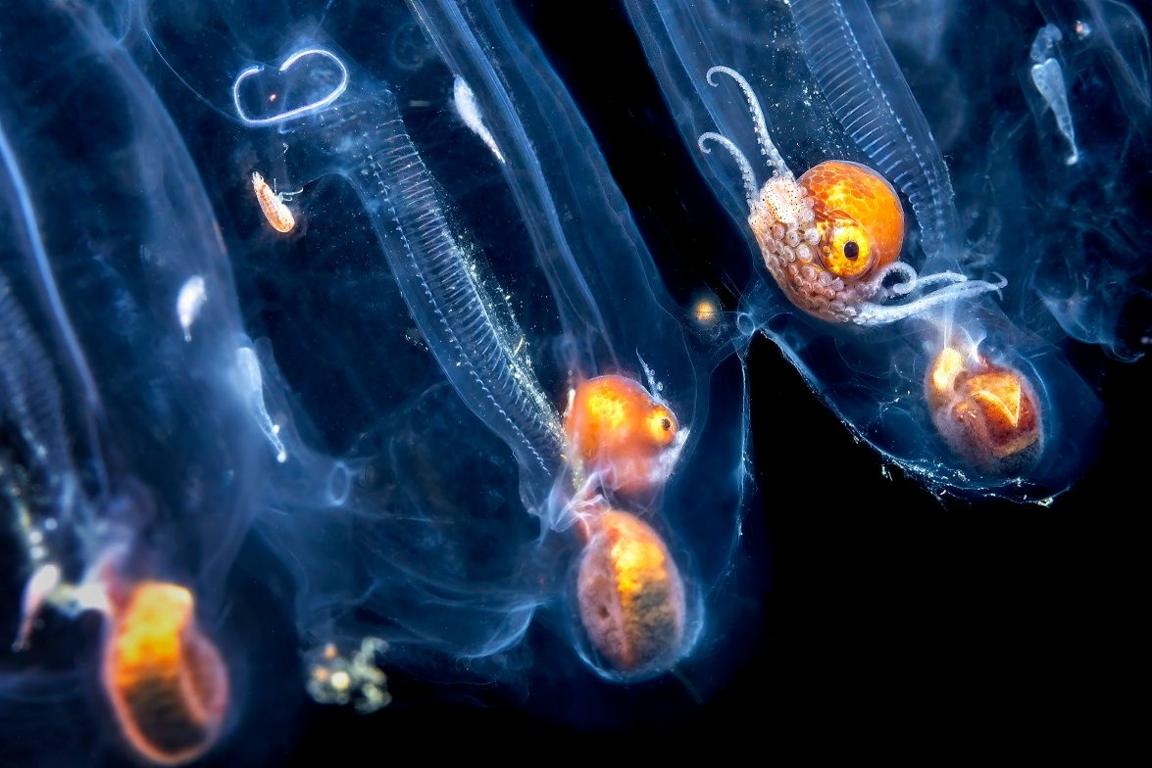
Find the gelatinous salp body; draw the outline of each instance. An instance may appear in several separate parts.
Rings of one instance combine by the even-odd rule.
[[[217,136],[232,149],[199,158],[219,209],[246,213],[223,227],[241,282],[246,326],[258,340],[235,349],[236,386],[249,404],[250,421],[265,437],[262,454],[275,476],[266,486],[258,527],[301,584],[295,614],[309,666],[329,647],[346,649],[349,639],[375,637],[389,646],[382,663],[437,677],[455,658],[475,659],[474,670],[514,649],[543,599],[540,586],[520,580],[537,532],[525,509],[545,511],[553,473],[560,469],[562,387],[543,394],[533,367],[553,352],[541,341],[559,327],[554,314],[531,289],[538,288],[508,194],[499,194],[497,162],[474,132],[448,110],[448,137],[434,133],[436,152],[422,152],[412,132],[428,128],[429,104],[449,107],[451,73],[406,54],[400,67],[385,48],[373,74],[319,31],[302,40],[286,28],[268,60],[253,62],[242,34],[228,40],[209,69],[183,36],[184,5],[156,3],[150,20],[153,39],[164,54],[157,76],[174,67],[191,86],[226,75],[229,98],[210,110],[181,84],[164,94],[187,130]],[[235,167],[221,159],[242,155],[295,194],[292,205],[309,224],[293,238],[254,238],[266,224],[246,184],[240,200]],[[467,227],[482,198],[491,240],[510,250],[508,267],[496,277]],[[403,4],[379,4],[371,26],[409,31],[396,39],[424,41]],[[308,679],[314,694],[326,701],[353,689]],[[223,20],[255,9],[223,2],[204,10]],[[521,306],[534,308],[532,333],[518,326]],[[450,169],[443,182],[431,172],[436,162],[448,162]],[[509,274],[518,281],[516,294],[504,287]],[[257,26],[227,23],[239,32]]]
[[[895,51],[950,163],[960,216],[973,224],[968,233],[979,259],[1006,277],[1011,288],[1003,293],[1004,309],[1014,321],[1057,344],[1067,337],[1099,346],[1110,356],[1132,361],[1142,354],[1149,325],[1147,303],[1152,285],[1152,273],[1133,245],[1149,237],[1147,166],[1151,147],[1152,99],[1148,25],[1132,2],[1081,0],[1068,3],[1043,1],[1012,7],[990,2],[955,4],[937,31],[947,45],[931,54],[921,45],[895,46]],[[905,14],[876,10],[885,39],[899,38],[906,28]],[[972,48],[960,43],[975,34],[997,43]]]
[[[628,3],[627,8],[686,144],[694,149],[700,170],[749,243],[745,267],[725,259],[724,273],[743,275],[738,343],[760,330],[777,343],[817,393],[857,435],[935,490],[1027,500],[1044,499],[1065,489],[1089,464],[1101,422],[1097,397],[1063,357],[1018,313],[1005,314],[997,302],[1020,290],[1013,247],[1005,247],[1002,263],[988,258],[982,244],[970,241],[964,225],[992,210],[995,200],[966,198],[961,217],[949,170],[927,120],[864,0],[798,0],[788,3]],[[1018,461],[996,461],[998,471],[973,471],[974,457],[958,448],[956,428],[939,429],[936,406],[924,384],[938,352],[954,338],[980,341],[1032,386],[1030,402],[1044,431]],[[851,171],[852,182],[831,185],[823,168]],[[954,152],[965,164],[965,184],[983,177]],[[829,323],[862,326],[857,332],[840,332]],[[947,107],[932,117],[956,124]],[[761,162],[771,172],[767,182],[758,182]],[[1031,225],[1021,221],[1012,236],[1026,232]],[[964,31],[981,26],[974,13]]]
[[[471,409],[526,457],[523,463],[534,478],[530,485],[547,483],[555,467],[556,418],[549,398],[537,389],[535,378],[520,355],[522,337],[490,288],[484,285],[458,236],[453,232],[442,209],[436,183],[408,133],[395,98],[383,83],[377,83],[324,47],[290,55],[277,69],[281,72],[310,73],[317,79],[319,93],[285,94],[285,103],[269,114],[248,113],[243,106],[261,84],[260,75],[240,76],[234,83],[235,98],[245,120],[259,130],[270,124],[281,126],[281,137],[294,139],[291,172],[309,180],[329,173],[347,178],[370,213],[373,227],[383,245],[382,254],[400,286],[400,293],[432,351]],[[335,66],[336,85],[330,87],[323,73]],[[329,103],[327,94],[341,88],[347,89]],[[309,106],[291,107],[296,98]]]
[[[210,747],[224,732],[226,695],[205,675],[191,672],[177,681],[202,732],[195,739],[164,732],[171,690],[145,650],[156,648],[154,616],[151,587],[139,592],[139,602],[117,603],[116,592],[124,584],[156,584],[160,574],[195,589],[199,625],[172,618],[167,627],[181,626],[184,666],[211,671],[224,663],[204,638],[218,629],[223,586],[254,511],[261,441],[235,383],[235,350],[244,338],[230,268],[212,211],[180,135],[146,78],[91,4],[20,2],[6,5],[0,36],[14,43],[0,62],[0,316],[0,393],[4,449],[0,451],[0,528],[17,536],[3,564],[5,583],[23,586],[16,616],[0,616],[5,635],[0,693],[7,738],[37,750],[21,763],[77,765],[107,749],[138,753],[137,758],[183,760]],[[52,740],[26,738],[24,726],[63,716],[78,725]],[[100,622],[123,651],[106,665],[90,642],[98,635],[84,628]],[[102,672],[114,707],[89,707],[98,700],[76,694],[99,689]],[[96,722],[113,734],[112,720],[124,724],[128,739],[101,738]],[[85,205],[61,205],[62,189],[85,198]],[[52,690],[53,707],[43,708],[42,690]]]
[[[669,576],[669,613],[678,619],[650,637],[668,653],[655,653],[649,662],[595,669],[611,679],[628,680],[660,673],[692,656],[708,607],[699,589],[732,571],[730,544],[740,509],[740,475],[735,457],[743,453],[743,396],[718,395],[707,380],[711,366],[693,355],[652,263],[629,217],[620,215],[622,202],[587,129],[577,117],[571,101],[515,13],[478,4],[468,6],[466,29],[454,24],[452,3],[434,2],[425,7],[439,52],[471,85],[505,157],[508,178],[517,197],[521,216],[530,223],[537,254],[564,254],[540,260],[569,343],[575,347],[568,368],[575,373],[565,427],[569,455],[591,464],[607,461],[621,479],[661,492],[656,500],[643,493],[620,493],[608,482],[597,487],[615,497],[620,514],[660,522],[661,532],[644,540],[664,548]],[[582,517],[581,535],[597,530],[601,516],[594,501],[588,510],[580,494],[591,489],[576,476],[560,482],[575,482],[574,510]],[[587,542],[581,545],[580,572],[590,584],[594,570],[609,567]],[[702,503],[699,492],[706,488],[710,497]]]
[[[478,675],[510,669],[532,620],[558,622],[581,651],[566,656],[579,665],[586,639],[575,608],[577,572],[606,495],[620,514],[651,521],[681,591],[677,651],[627,665],[589,663],[592,675],[620,681],[656,674],[690,657],[703,622],[702,588],[730,575],[741,511],[744,402],[739,366],[724,370],[722,399],[712,403],[712,349],[703,350],[666,294],[593,142],[538,48],[511,9],[433,1],[410,5],[388,2],[328,15],[322,29],[291,24],[258,46],[245,19],[254,10],[231,3],[212,4],[202,37],[184,38],[185,4],[154,3],[149,20],[157,82],[177,71],[162,93],[186,130],[216,135],[229,150],[199,157],[219,210],[242,212],[222,226],[241,280],[246,326],[259,339],[246,356],[253,407],[268,439],[266,458],[277,463],[258,528],[300,580],[297,617],[305,645],[323,649],[337,636],[377,637],[388,644],[387,662],[436,678],[463,666]],[[262,219],[237,205],[236,156],[294,190],[293,207],[309,221],[308,231],[292,238],[256,238]],[[628,417],[612,427],[602,414],[586,420],[587,383],[613,381]],[[368,24],[396,31],[379,50],[358,47],[356,33]],[[210,71],[198,55],[206,38],[222,53]],[[565,422],[570,392],[580,415]],[[350,558],[356,568],[331,567]]]
[[[1148,297],[1152,294],[1152,269],[1138,245],[1152,235],[1148,168],[1152,154],[1152,71],[1147,20],[1131,2],[1080,0],[1068,3],[1042,1],[1017,8],[982,2],[955,6],[953,19],[942,28],[950,55],[927,58],[916,46],[900,50],[901,66],[916,74],[916,95],[934,124],[947,122],[952,127],[946,140],[937,133],[952,168],[960,214],[974,225],[969,233],[980,258],[1010,281],[1003,297],[1005,311],[1014,321],[1057,344],[1068,338],[1099,346],[1108,356],[1130,361],[1143,355],[1149,335]],[[977,33],[1005,41],[978,49],[956,44]],[[953,84],[949,95],[930,85],[946,78]]]
[[[192,592],[176,584],[144,581],[131,587],[122,604],[114,609],[103,653],[103,680],[105,693],[115,712],[118,725],[132,749],[151,762],[164,765],[178,765],[195,759],[213,745],[226,715],[229,697],[228,673],[216,647],[198,628]]]

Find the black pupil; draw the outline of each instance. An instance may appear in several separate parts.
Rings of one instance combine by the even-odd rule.
[[[854,261],[859,257],[859,245],[854,241],[848,241],[844,247],[844,254],[847,259]]]
[[[661,420],[661,425],[664,430],[667,431],[671,429],[671,423],[669,419],[665,418]]]

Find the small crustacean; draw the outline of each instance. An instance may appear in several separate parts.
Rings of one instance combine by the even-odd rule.
[[[770,273],[792,304],[827,322],[872,326],[894,322],[961,298],[999,289],[1005,284],[971,280],[961,274],[946,271],[920,278],[912,267],[899,260],[904,234],[904,214],[896,191],[880,174],[858,163],[835,160],[821,162],[796,179],[770,137],[762,108],[748,81],[732,68],[717,66],[707,70],[708,83],[716,87],[715,74],[724,74],[736,81],[748,102],[760,148],[774,172],[761,188],[749,161],[729,137],[708,131],[697,139],[701,151],[709,153],[708,141],[718,143],[736,159],[742,174],[749,211],[748,220]],[[906,296],[935,285],[939,289],[898,304],[883,304],[890,299]]]
[[[253,188],[262,212],[269,225],[278,232],[283,233],[291,232],[295,226],[295,217],[284,201],[284,196],[273,190],[260,173],[253,171],[251,179]]]

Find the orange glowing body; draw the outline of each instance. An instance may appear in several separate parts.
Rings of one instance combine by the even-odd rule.
[[[1016,370],[992,364],[983,358],[972,360],[950,345],[939,353],[928,375],[926,386],[928,400],[938,431],[953,450],[975,466],[986,471],[1005,473],[1022,469],[1037,458],[1042,440],[1042,429],[1035,392],[1026,378]]]
[[[565,427],[571,460],[578,477],[603,472],[605,486],[625,493],[647,491],[662,484],[670,472],[680,443],[676,418],[667,406],[656,401],[644,387],[634,380],[619,375],[607,375],[584,381],[576,388],[566,416]]]
[[[618,673],[635,674],[666,668],[678,658],[683,649],[686,611],[684,589],[680,574],[661,537],[654,529],[634,515],[616,510],[606,510],[596,520],[593,536],[585,548],[578,575],[578,597],[581,620],[590,640],[598,652]]]
[[[112,624],[103,652],[103,683],[121,731],[133,749],[142,757],[156,764],[175,765],[188,762],[203,754],[215,741],[228,708],[229,690],[227,671],[216,647],[196,627],[193,596],[186,588],[164,582],[142,582],[134,586],[125,601],[113,611]]]
[[[694,303],[692,311],[693,318],[698,325],[703,328],[709,328],[715,325],[719,321],[720,315],[720,310],[716,302],[710,298],[701,298]]]
[[[812,167],[798,179],[776,175],[765,185],[748,218],[770,273],[792,303],[817,317],[834,322],[846,322],[855,319],[860,305],[876,296],[881,286],[881,269],[899,260],[904,234],[904,216],[898,196],[890,184],[876,172],[864,166],[846,161],[826,161]]]

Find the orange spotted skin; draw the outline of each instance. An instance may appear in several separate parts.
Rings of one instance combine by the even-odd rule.
[[[103,656],[103,684],[122,734],[137,754],[149,762],[162,765],[180,765],[200,757],[215,742],[227,711],[229,688],[227,670],[214,644],[201,632],[196,624],[194,598],[189,590],[171,583],[147,581],[134,585],[123,604],[115,609]]]
[[[771,275],[792,303],[818,318],[835,323],[853,322],[862,304],[871,300],[879,290],[878,272],[899,259],[904,235],[904,217],[899,197],[889,183],[876,172],[860,164],[844,161],[825,161],[808,170],[799,179],[778,175],[768,181],[750,210],[749,223]]]
[[[675,416],[667,406],[656,401],[644,387],[633,379],[617,375],[605,375],[584,381],[577,386],[566,417],[565,428],[572,463],[579,474],[586,475],[595,472],[611,473],[611,488],[624,492],[641,492],[664,481],[667,467],[662,458],[674,443],[678,428]]]
[[[830,270],[845,277],[864,278],[882,267],[899,259],[904,235],[904,217],[899,198],[889,182],[877,173],[860,164],[844,161],[825,161],[802,174],[799,181],[813,200],[817,226],[821,235],[821,249]],[[839,236],[851,239],[855,233],[861,235],[871,252],[869,256],[864,255],[865,242],[857,242],[858,254],[854,261],[845,258],[843,246],[851,240],[836,243],[837,227],[848,229]]]

